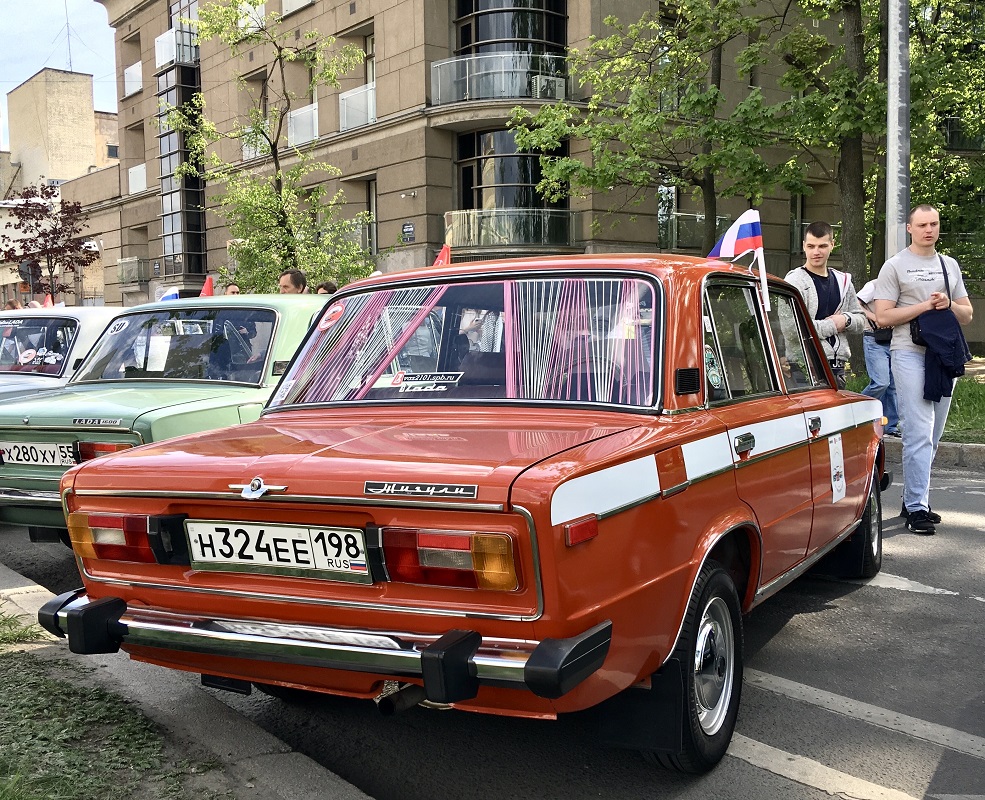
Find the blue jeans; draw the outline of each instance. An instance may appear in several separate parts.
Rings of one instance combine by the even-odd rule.
[[[931,469],[944,428],[952,397],[943,397],[938,403],[923,399],[925,377],[924,354],[906,350],[897,350],[892,353],[892,370],[897,390],[897,397],[902,425],[903,501],[907,511],[930,510],[929,495]]]
[[[882,401],[884,414],[887,418],[887,432],[896,432],[899,427],[899,419],[895,383],[892,372],[889,343],[878,343],[872,335],[862,335],[866,369],[871,382],[862,390],[862,394]]]

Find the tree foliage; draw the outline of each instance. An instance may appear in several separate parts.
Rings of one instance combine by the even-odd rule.
[[[705,216],[704,246],[707,251],[714,244],[718,197],[741,196],[754,206],[773,188],[780,185],[791,191],[804,190],[804,167],[793,159],[769,161],[762,144],[775,138],[777,112],[769,107],[758,88],[730,108],[723,93],[722,50],[728,43],[757,37],[757,20],[743,13],[746,4],[738,0],[682,0],[674,5],[674,16],[647,15],[627,26],[611,16],[604,21],[614,31],[606,37],[593,37],[583,51],[571,51],[568,70],[579,86],[589,87],[592,93],[584,107],[568,102],[545,106],[533,114],[517,108],[513,118],[519,146],[548,154],[541,158],[544,177],[538,188],[552,199],[590,189],[605,191],[618,186],[629,187],[636,203],[658,193],[661,186],[674,186],[700,195]],[[565,137],[588,142],[590,158],[549,156]]]
[[[517,110],[514,117],[520,146],[545,153],[540,191],[553,198],[627,185],[642,199],[662,184],[694,189],[703,196],[706,244],[714,239],[711,196],[741,196],[754,205],[773,189],[810,194],[804,175],[835,181],[839,191],[842,257],[858,283],[882,264],[884,232],[882,213],[887,98],[885,82],[886,12],[879,0],[682,0],[674,18],[647,16],[632,24],[606,19],[614,32],[573,53],[570,64],[575,81],[593,91],[586,105],[563,101],[530,114]],[[911,4],[911,194],[914,202],[934,202],[941,207],[945,243],[973,276],[985,277],[985,230],[983,206],[985,123],[985,13],[980,6],[956,0],[915,0]],[[788,94],[768,101],[756,87],[730,107],[721,93],[724,69],[734,84],[757,71],[775,76]],[[588,159],[548,155],[566,137],[588,143]],[[792,153],[788,160],[769,162],[763,153],[773,144]],[[722,63],[722,47],[728,45],[731,61]]]
[[[13,195],[6,205],[11,219],[3,226],[17,235],[0,234],[0,262],[7,262],[36,264],[39,277],[36,283],[32,280],[32,292],[50,294],[53,300],[59,293],[73,290],[73,284],[65,282],[66,277],[94,263],[99,257],[98,250],[82,236],[87,227],[88,217],[84,214],[80,203],[63,200],[57,187],[46,185],[31,185]]]
[[[264,71],[237,79],[240,93],[249,98],[250,106],[245,117],[220,124],[209,118],[202,93],[181,108],[168,108],[167,123],[183,136],[190,160],[179,169],[179,176],[198,175],[217,191],[215,211],[224,219],[231,236],[230,252],[236,267],[220,267],[220,280],[235,281],[243,291],[263,292],[276,291],[278,275],[287,268],[302,269],[311,285],[330,279],[340,286],[375,270],[374,257],[362,243],[362,235],[373,220],[368,213],[344,217],[345,194],[329,192],[326,182],[339,175],[339,169],[286,142],[289,113],[308,104],[320,86],[340,87],[340,77],[358,65],[365,55],[351,44],[336,48],[336,39],[309,29],[297,41],[293,31],[282,31],[279,13],[262,14],[253,1],[219,0],[202,7],[195,25],[200,40],[216,40],[227,47],[232,58],[255,48],[268,57]],[[239,152],[270,157],[255,167],[244,168],[241,163],[224,161],[218,145],[231,141]]]

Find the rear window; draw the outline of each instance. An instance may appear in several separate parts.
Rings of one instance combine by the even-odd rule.
[[[253,383],[261,381],[276,319],[275,312],[269,309],[211,308],[165,309],[124,316],[113,322],[96,343],[89,357],[72,382],[143,379],[191,380],[223,380]]]
[[[350,401],[380,401],[421,402],[461,399],[587,402],[649,407],[653,399],[654,285],[636,277],[544,277],[485,282],[386,288],[340,299],[328,307],[270,404],[274,406]]]
[[[66,359],[78,330],[77,320],[66,318],[33,317],[27,318],[0,320],[0,373],[27,373],[60,376],[66,367]]]

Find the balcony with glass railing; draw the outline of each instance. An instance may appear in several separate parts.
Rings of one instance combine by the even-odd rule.
[[[314,103],[307,106],[290,111],[287,119],[288,137],[288,144],[293,147],[318,139],[318,104]]]
[[[155,65],[158,70],[174,65],[192,65],[199,62],[199,47],[195,42],[195,36],[191,30],[171,28],[155,40]]]
[[[345,131],[371,124],[376,122],[376,85],[374,81],[354,89],[339,94],[339,109],[340,131]]]
[[[565,99],[568,94],[566,59],[561,56],[512,52],[487,54],[453,58],[434,62],[431,67],[431,83],[432,105],[439,105],[467,101],[499,99],[532,99],[553,101]]]
[[[669,216],[669,231],[670,249],[699,249],[702,244],[706,217],[702,214],[675,212]],[[732,221],[731,216],[716,216],[716,237],[721,236],[728,228]]]
[[[131,257],[117,259],[118,283],[123,286],[130,286],[148,283],[154,276],[153,263],[151,259]]]
[[[127,97],[142,90],[142,62],[138,61],[124,69],[124,92],[123,96]]]
[[[449,211],[445,213],[445,242],[453,249],[493,248],[498,249],[518,248],[567,249],[575,247],[577,236],[577,214],[567,209],[499,208]]]

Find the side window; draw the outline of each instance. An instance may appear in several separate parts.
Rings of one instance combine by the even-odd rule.
[[[770,327],[779,356],[783,379],[789,391],[795,392],[829,385],[820,355],[809,332],[808,322],[799,307],[791,296],[771,293],[772,306],[769,315]]]
[[[704,360],[709,400],[713,402],[731,400],[774,392],[778,389],[771,370],[758,312],[759,302],[754,287],[731,284],[708,286],[704,314]]]

